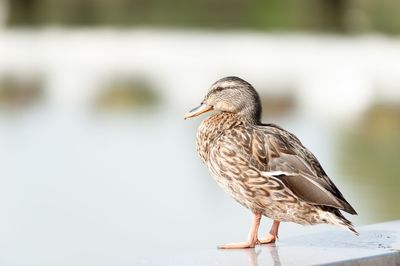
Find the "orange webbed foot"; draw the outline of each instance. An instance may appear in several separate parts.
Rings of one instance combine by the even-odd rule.
[[[260,244],[260,241],[257,239],[252,241],[248,241],[242,242],[232,243],[221,245],[218,246],[218,249],[240,249],[253,248],[257,245]]]
[[[260,244],[266,244],[275,243],[278,238],[278,236],[270,234],[269,233],[268,237],[264,238],[259,240]]]

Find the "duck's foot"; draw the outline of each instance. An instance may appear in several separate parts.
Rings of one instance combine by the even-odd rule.
[[[221,245],[218,246],[218,249],[238,249],[253,248],[258,244],[260,244],[260,241],[258,240],[254,241],[248,241],[242,242],[232,243]]]
[[[259,242],[261,244],[266,244],[275,243],[278,238],[276,235],[268,234],[270,235],[266,238],[260,239]]]
[[[253,248],[258,244],[260,243],[258,239],[258,230],[260,223],[261,218],[261,214],[259,213],[254,213],[252,225],[249,234],[248,240],[245,242],[231,243],[223,245],[218,246],[219,249],[238,249]]]
[[[259,240],[260,244],[266,244],[275,243],[278,238],[278,233],[280,222],[281,221],[275,220],[274,220],[273,224],[270,230],[269,234],[267,238],[264,238]]]

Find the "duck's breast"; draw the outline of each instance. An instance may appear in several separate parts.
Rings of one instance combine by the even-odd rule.
[[[207,164],[209,160],[210,149],[217,145],[217,141],[220,136],[227,130],[242,123],[238,116],[230,113],[219,113],[211,116],[202,121],[197,132],[196,142],[197,148],[198,153],[203,163]]]

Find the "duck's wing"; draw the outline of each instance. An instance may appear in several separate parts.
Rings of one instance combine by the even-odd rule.
[[[356,214],[356,212],[343,196],[336,186],[328,177],[318,161],[312,153],[308,149],[303,146],[296,136],[274,125],[264,125],[254,129],[251,157],[250,161],[256,169],[257,167],[265,177],[272,176],[282,181],[286,187],[290,189],[297,197],[311,204],[329,206],[340,209],[352,214]]]

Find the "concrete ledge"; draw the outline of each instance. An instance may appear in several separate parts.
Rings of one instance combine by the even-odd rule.
[[[214,249],[190,252],[189,254],[181,254],[154,262],[157,265],[249,265],[253,266],[258,265],[352,265],[362,266],[377,265],[400,265],[400,221],[396,221],[383,223],[366,226],[359,228],[360,236],[355,236],[348,232],[344,231],[332,231],[290,238],[282,239],[275,245],[267,245],[259,246],[253,249],[239,250],[220,250]]]

